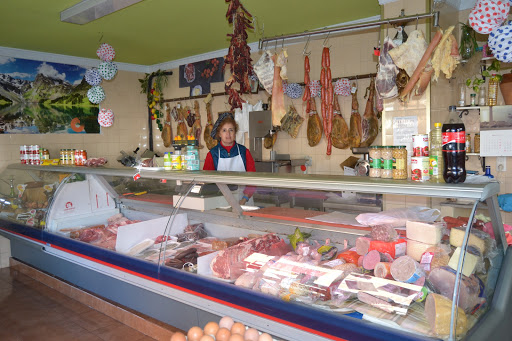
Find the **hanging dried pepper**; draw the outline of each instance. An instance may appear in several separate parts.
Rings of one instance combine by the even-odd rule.
[[[228,63],[230,66],[230,70],[232,74],[225,84],[226,93],[229,95],[228,102],[231,106],[231,109],[241,108],[243,101],[239,95],[250,92],[250,85],[249,76],[253,74],[252,61],[250,54],[250,48],[247,44],[248,35],[246,30],[253,29],[252,22],[252,16],[243,6],[239,0],[224,0],[230,5],[226,14],[229,23],[233,25],[233,33],[226,35],[231,38],[228,54],[224,58],[223,71]],[[238,91],[232,87],[237,82],[240,86]]]

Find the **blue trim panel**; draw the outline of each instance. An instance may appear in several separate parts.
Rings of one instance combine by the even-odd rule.
[[[271,296],[183,271],[168,267],[160,267],[156,264],[127,256],[82,242],[15,223],[2,220],[2,226],[14,232],[96,259],[179,287],[264,314],[307,328],[337,337],[349,340],[374,341],[374,340],[387,341],[404,340],[417,341],[434,340],[434,339],[419,335],[400,331],[361,321],[357,314],[352,317],[327,312],[310,308],[304,305],[286,302]]]

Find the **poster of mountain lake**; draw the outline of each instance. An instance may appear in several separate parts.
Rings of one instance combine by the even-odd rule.
[[[19,134],[72,133],[100,133],[100,127],[97,121],[99,107],[88,100],[87,93],[91,86],[86,82],[84,76],[87,69],[81,66],[0,56],[0,133]],[[71,128],[72,121],[75,125],[75,129]]]

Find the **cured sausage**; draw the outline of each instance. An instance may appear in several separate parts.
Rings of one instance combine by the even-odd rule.
[[[350,147],[353,148],[359,147],[361,143],[362,132],[361,121],[361,117],[358,111],[359,108],[357,98],[357,90],[352,93],[352,109],[350,121],[350,128],[349,133]]]
[[[316,109],[315,99],[312,96],[310,99],[310,108],[307,126],[307,137],[309,146],[313,147],[317,145],[320,141],[323,133],[322,123]]]
[[[338,96],[334,96],[333,116],[331,136],[332,145],[336,148],[340,149],[344,149],[348,148],[350,144],[349,141],[349,133],[348,126],[345,120],[342,115],[337,97]]]
[[[364,115],[362,119],[362,139],[360,147],[369,147],[373,143],[376,138],[378,134],[379,126],[378,120],[373,109],[374,103],[375,88],[374,77],[371,78],[369,94],[366,106]]]
[[[213,119],[211,109],[211,101],[206,102],[207,120],[207,124],[204,131],[204,140],[206,145],[208,149],[213,149],[211,148],[215,147],[218,143],[219,142],[211,137],[211,132],[213,128]]]
[[[321,110],[323,122],[323,129],[325,136],[327,140],[327,150],[326,154],[331,156],[332,145],[332,141],[331,137],[333,121],[333,90],[330,66],[330,53],[328,47],[324,47],[322,53],[322,66],[320,78],[321,83],[322,87],[321,97],[322,101],[321,106]]]

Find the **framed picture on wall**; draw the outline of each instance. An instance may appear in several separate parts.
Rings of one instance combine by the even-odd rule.
[[[98,121],[99,106],[90,102],[87,96],[87,92],[91,87],[84,79],[86,68],[76,65],[65,64],[10,57],[0,56],[0,133],[9,134],[83,133],[100,133],[100,127]]]

